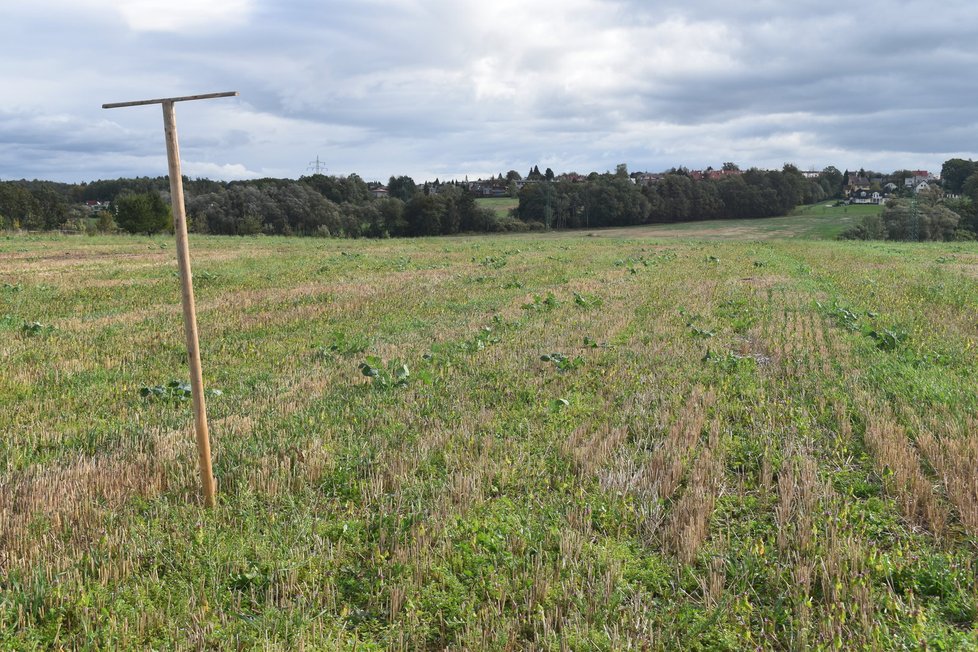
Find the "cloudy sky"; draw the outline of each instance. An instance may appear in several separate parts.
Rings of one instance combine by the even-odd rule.
[[[241,97],[176,105],[185,175],[222,179],[302,176],[318,156],[331,174],[357,173],[369,181],[406,173],[417,179],[476,177],[515,169],[524,174],[534,164],[561,172],[605,171],[624,161],[630,169],[655,171],[681,165],[696,169],[733,160],[742,166],[777,167],[790,161],[802,168],[939,169],[947,157],[978,157],[978,4],[962,1],[865,0],[860,3],[790,3],[781,1],[515,0],[32,0],[4,3],[0,39],[0,179],[37,178],[71,181],[166,173],[161,111],[157,106],[103,110],[101,103],[233,90]]]

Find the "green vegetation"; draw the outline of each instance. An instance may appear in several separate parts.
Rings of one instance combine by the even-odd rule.
[[[185,383],[185,356],[177,282],[168,238],[13,236],[0,241],[0,570],[0,648],[7,649],[709,649],[968,649],[978,646],[975,547],[978,524],[975,333],[977,243],[911,244],[820,241],[658,241],[613,235],[641,229],[598,234],[351,241],[309,239],[192,237],[203,359],[210,414],[220,504],[210,512],[199,506],[196,456]]]
[[[115,220],[119,227],[131,233],[150,235],[173,228],[173,219],[170,208],[162,199],[159,193],[154,191],[150,191],[142,194],[124,194],[116,198],[115,205],[116,216]]]
[[[477,198],[476,203],[481,207],[487,208],[493,211],[498,217],[507,217],[513,209],[517,208],[519,204],[519,200],[515,198],[505,197],[494,197],[490,198]]]

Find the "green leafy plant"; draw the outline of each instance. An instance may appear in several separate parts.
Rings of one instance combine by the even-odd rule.
[[[727,371],[733,371],[742,367],[755,367],[758,362],[754,357],[741,355],[730,351],[724,353],[714,352],[708,348],[701,361],[712,363]]]
[[[483,326],[475,336],[460,343],[458,346],[463,352],[472,353],[484,350],[487,346],[498,343],[500,339],[494,335],[492,327],[488,326]]]
[[[506,266],[507,262],[506,258],[500,257],[493,257],[487,256],[481,260],[479,264],[484,267],[488,267],[494,269],[500,269]]]
[[[548,293],[545,298],[538,295],[534,295],[533,300],[521,306],[523,310],[549,311],[559,306],[559,302],[553,293]]]
[[[153,399],[159,399],[165,401],[186,401],[192,399],[192,389],[190,383],[185,381],[172,380],[165,385],[142,386],[139,390],[139,395],[144,398]],[[223,392],[219,389],[209,389],[205,391],[205,396],[216,397],[222,396]]]
[[[889,352],[894,351],[907,341],[909,334],[904,330],[896,327],[880,326],[869,323],[863,323],[858,313],[834,303],[829,312],[840,326],[848,330],[861,333],[875,342],[878,349]],[[879,316],[877,312],[869,311],[865,313],[866,320],[873,321],[878,321]]]
[[[329,343],[316,349],[316,356],[321,359],[327,359],[336,355],[343,356],[347,356],[359,354],[365,351],[370,346],[371,342],[369,338],[361,334],[349,335],[341,331],[333,331],[330,337]]]
[[[362,374],[372,379],[373,387],[380,388],[404,387],[409,384],[411,374],[407,365],[397,360],[391,360],[385,365],[382,359],[377,356],[368,356],[364,362],[360,363],[358,367]]]
[[[839,325],[849,330],[855,331],[859,330],[859,318],[858,314],[846,308],[836,305],[833,306],[831,313]]]
[[[867,336],[875,341],[878,349],[885,351],[894,351],[904,342],[908,339],[908,335],[905,331],[901,330],[886,328],[881,328],[867,331]]]
[[[37,336],[51,333],[55,328],[52,326],[43,324],[40,322],[35,321],[33,322],[25,322],[21,325],[20,332],[26,336]]]
[[[603,301],[599,296],[574,292],[574,301],[577,306],[586,310],[603,306]]]
[[[546,354],[540,356],[540,360],[546,362],[551,362],[560,371],[568,371],[582,366],[585,362],[584,358],[577,356],[572,359],[558,352]]]

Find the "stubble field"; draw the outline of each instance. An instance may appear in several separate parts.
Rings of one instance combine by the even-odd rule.
[[[593,237],[485,237],[379,241],[194,238],[192,244],[203,361],[208,402],[220,504],[209,512],[200,506],[190,403],[170,381],[187,381],[174,248],[169,238],[0,238],[0,648],[621,650],[642,649],[972,648],[978,645],[975,545],[978,526],[978,429],[975,424],[978,246],[865,244],[789,240],[734,242],[636,239],[615,232]]]

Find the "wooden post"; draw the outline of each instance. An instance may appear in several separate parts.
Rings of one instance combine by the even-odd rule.
[[[161,104],[163,109],[164,128],[170,183],[171,201],[177,250],[177,259],[181,283],[184,325],[189,363],[195,428],[201,477],[203,503],[207,507],[214,507],[216,489],[213,474],[202,374],[186,219],[179,150],[175,116],[174,103],[180,101],[237,96],[237,91],[200,95],[107,104],[102,104],[103,108],[114,108],[155,104]]]

